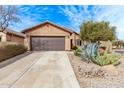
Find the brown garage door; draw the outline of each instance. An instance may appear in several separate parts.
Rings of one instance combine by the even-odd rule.
[[[65,50],[65,37],[31,37],[31,50],[36,51],[61,51]]]

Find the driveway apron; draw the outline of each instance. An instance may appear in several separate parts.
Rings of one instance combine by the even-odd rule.
[[[16,87],[23,88],[21,87],[28,88],[38,88],[36,87],[45,88],[79,88],[79,84],[76,78],[72,68],[68,57],[66,53],[67,52],[61,51],[49,51],[47,52],[37,52],[30,55],[20,60],[18,61],[20,62],[16,62],[2,69],[0,69],[0,87]]]

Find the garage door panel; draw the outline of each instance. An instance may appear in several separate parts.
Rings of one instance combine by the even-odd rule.
[[[31,44],[32,48],[31,46],[32,50],[37,51],[50,51],[55,50],[56,51],[65,50],[65,37],[31,37]]]

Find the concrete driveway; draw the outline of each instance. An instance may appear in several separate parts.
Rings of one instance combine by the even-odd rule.
[[[42,87],[49,88],[79,88],[79,84],[76,78],[72,68],[68,57],[66,53],[67,52],[61,51],[57,51],[59,52],[54,51],[51,51],[47,52],[35,52],[17,61],[16,62],[9,65],[5,67],[0,69],[0,87],[16,87],[23,88],[31,87],[29,88],[35,87],[39,87],[44,88]]]

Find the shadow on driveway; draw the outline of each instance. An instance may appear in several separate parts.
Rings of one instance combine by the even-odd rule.
[[[0,69],[10,64],[15,62],[20,59],[27,56],[33,52],[27,52],[22,54],[21,54],[14,57],[1,62],[0,63]]]

